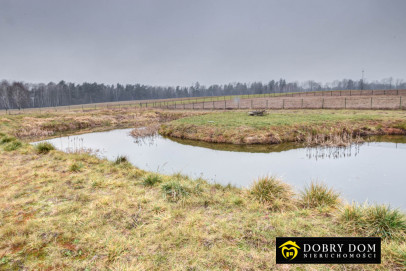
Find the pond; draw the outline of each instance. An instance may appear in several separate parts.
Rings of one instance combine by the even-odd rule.
[[[137,140],[129,135],[131,129],[121,129],[104,132],[100,132],[57,138],[49,140],[57,149],[65,151],[74,151],[82,148],[96,150],[98,156],[113,160],[120,155],[125,155],[133,165],[145,170],[166,174],[181,173],[194,178],[201,177],[211,182],[235,185],[241,187],[249,187],[255,179],[262,176],[269,175],[280,177],[284,182],[291,184],[298,191],[312,181],[324,182],[335,190],[341,193],[342,197],[348,201],[390,204],[392,207],[406,209],[406,170],[405,166],[406,158],[406,137],[373,138],[371,142],[344,148],[308,148],[295,144],[285,144],[262,146],[240,146],[224,144],[214,144],[165,138],[161,136],[147,137]],[[393,142],[384,142],[389,140]]]

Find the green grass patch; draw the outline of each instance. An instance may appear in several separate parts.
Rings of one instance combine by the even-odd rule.
[[[22,143],[20,141],[16,140],[13,141],[8,143],[2,148],[6,151],[13,151],[19,149],[22,145]]]
[[[406,215],[397,209],[392,209],[388,206],[384,205],[359,205],[354,203],[343,207],[341,218],[355,228],[353,229],[369,236],[380,236],[384,238],[405,240],[406,230]]]
[[[186,198],[190,195],[190,189],[184,185],[177,181],[170,181],[170,182],[162,184],[161,188],[165,198],[169,201],[172,202],[177,202]]]
[[[312,183],[304,188],[300,195],[300,201],[302,205],[307,208],[324,207],[324,206],[331,207],[337,207],[340,202],[339,198],[339,194],[330,188],[328,188],[325,184],[312,182]]]
[[[16,138],[11,136],[3,135],[3,136],[0,141],[0,144],[4,144],[9,143],[16,140]]]
[[[142,183],[146,186],[153,186],[157,184],[162,182],[162,178],[159,175],[155,174],[149,174],[143,178]]]
[[[400,130],[390,128],[395,126],[403,128],[406,124],[406,111],[375,111],[337,110],[271,110],[265,116],[257,117],[248,115],[246,111],[239,111],[219,112],[182,118],[165,124],[161,126],[159,132],[163,135],[177,138],[197,140],[208,142],[240,144],[275,144],[285,142],[307,142],[315,144],[324,138],[321,142],[333,140],[338,145],[344,135],[348,137],[347,141],[351,141],[355,138],[373,135],[389,135],[406,133],[405,129]]]
[[[83,163],[79,162],[76,162],[72,163],[69,167],[69,171],[73,172],[77,173],[75,172],[80,172],[83,167]]]
[[[38,154],[46,154],[50,152],[51,150],[55,150],[55,149],[54,145],[48,142],[42,142],[35,145],[35,149]]]
[[[118,165],[121,164],[127,163],[129,162],[127,156],[119,155],[121,156],[119,156],[115,159],[114,164]]]
[[[282,111],[277,110],[275,111],[270,111],[267,115],[260,117],[249,116],[246,112],[235,112],[237,111],[228,112],[214,113],[196,116],[188,117],[173,121],[176,124],[184,124],[205,125],[227,127],[232,127],[232,128],[244,126],[259,128],[271,126],[288,126],[293,125],[316,124],[333,123],[337,121],[353,121],[376,120],[390,117],[378,111],[366,111],[368,112],[359,111],[355,112],[351,110],[289,110]],[[396,111],[389,115],[395,116],[399,115]]]

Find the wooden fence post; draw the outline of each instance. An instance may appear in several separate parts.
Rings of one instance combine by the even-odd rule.
[[[346,108],[346,100],[347,100],[345,96],[345,110]]]
[[[373,101],[371,96],[370,105],[371,110],[372,109]]]

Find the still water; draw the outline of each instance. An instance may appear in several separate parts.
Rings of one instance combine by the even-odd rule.
[[[112,160],[121,155],[127,156],[130,162],[141,169],[167,174],[180,173],[196,178],[201,177],[209,181],[224,184],[231,184],[241,187],[248,187],[256,178],[267,175],[278,176],[285,182],[290,184],[298,191],[312,181],[324,182],[341,193],[342,197],[350,202],[354,200],[361,203],[367,201],[371,203],[385,203],[397,208],[406,209],[406,137],[390,137],[391,142],[378,142],[383,140],[378,137],[371,142],[344,148],[307,148],[292,144],[283,144],[271,146],[242,146],[202,143],[193,141],[175,140],[159,136],[149,137],[137,140],[129,135],[130,129],[121,129],[105,132],[101,132],[58,138],[47,140],[60,150],[67,151],[73,151],[83,148],[97,150],[97,155]]]

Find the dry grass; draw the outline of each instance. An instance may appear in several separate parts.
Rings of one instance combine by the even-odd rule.
[[[300,204],[306,208],[325,207],[330,207],[334,208],[339,206],[340,201],[339,196],[340,195],[333,190],[334,189],[328,188],[325,184],[313,182],[310,185],[306,186],[304,190],[301,192],[300,199]]]
[[[286,270],[292,267],[275,265],[275,236],[365,236],[350,220],[344,223],[341,209],[303,208],[299,205],[281,209],[278,200],[293,202],[297,201],[283,182],[269,179],[251,191],[208,183],[202,179],[193,180],[178,173],[172,176],[158,175],[159,182],[147,186],[145,180],[152,174],[136,168],[129,163],[117,163],[99,159],[87,153],[63,153],[59,151],[51,151],[46,154],[39,154],[33,146],[23,143],[17,150],[5,151],[4,146],[15,141],[15,139],[0,146],[0,270]],[[396,226],[396,232],[386,236],[382,246],[382,265],[294,265],[301,270],[371,270],[404,270],[406,250],[404,239],[406,235],[402,227]],[[13,134],[22,126],[43,127],[40,123],[48,123],[52,119],[59,124],[66,118],[75,117],[56,114],[43,116],[8,116],[6,121],[0,121],[1,132],[0,140]],[[394,225],[398,225],[399,218],[404,218],[403,214],[394,216],[391,212],[386,212]],[[155,111],[140,113],[147,119],[160,118]],[[369,218],[378,217],[381,212],[370,212]],[[110,129],[111,125],[90,128],[94,129]],[[125,121],[125,125],[142,124],[137,122]],[[65,131],[71,133],[83,132],[75,129]],[[376,224],[369,224],[368,229],[374,229]],[[112,114],[117,118],[123,111]],[[27,118],[32,118],[30,123],[25,123]],[[267,188],[267,192],[261,191],[261,187]],[[152,114],[148,118],[143,114]]]
[[[130,109],[101,109],[90,112],[85,112],[73,111],[38,113],[33,114],[4,116],[0,124],[1,130],[7,133],[24,140],[42,139],[64,135],[71,134],[122,128],[147,127],[156,127],[157,125],[183,117],[190,116],[203,113],[196,112],[174,111],[166,111],[158,109],[138,109],[132,108]]]
[[[25,269],[30,270],[105,270],[183,270],[187,269],[206,270],[267,270],[282,269],[283,266],[275,266],[275,236],[361,236],[365,234],[351,231],[341,223],[341,214],[338,210],[325,213],[311,209],[285,208],[282,213],[271,208],[275,201],[261,203],[247,191],[228,186],[212,185],[202,180],[192,180],[179,174],[172,176],[159,175],[162,185],[144,186],[144,180],[149,174],[131,166],[125,166],[98,159],[88,154],[66,154],[55,150],[46,155],[38,155],[33,146],[25,145],[15,152],[0,151],[0,269],[9,270]],[[383,263],[379,268],[395,270],[402,268],[402,256],[405,252],[405,246],[395,239],[387,239],[383,245]],[[279,181],[267,179],[266,183],[276,183],[278,199],[282,194],[285,200],[293,200],[285,190],[286,186]],[[330,265],[318,265],[311,268],[323,270],[342,270],[342,266]],[[68,166],[75,163],[81,164],[80,172],[71,172]],[[364,265],[364,270],[376,270],[376,265]],[[349,266],[345,269],[355,270],[361,266]],[[307,265],[297,265],[301,269],[310,269]]]
[[[250,190],[251,195],[257,200],[265,205],[272,210],[279,211],[293,208],[296,202],[293,197],[293,192],[290,186],[278,179],[274,177],[266,177],[260,178],[254,182]]]

